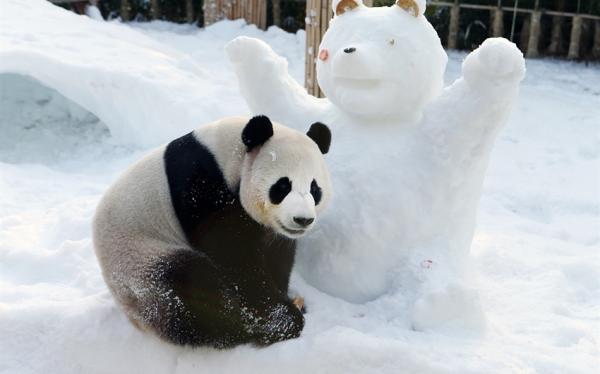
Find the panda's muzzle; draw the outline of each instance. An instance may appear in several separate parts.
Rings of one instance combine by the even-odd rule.
[[[303,235],[306,231],[306,229],[293,229],[285,226],[281,221],[277,220],[277,223],[278,225],[284,232],[289,234],[293,236],[298,236]]]

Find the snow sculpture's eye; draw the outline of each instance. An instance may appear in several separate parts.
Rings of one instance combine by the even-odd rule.
[[[269,197],[272,203],[276,205],[281,203],[289,193],[292,188],[292,184],[288,177],[281,177],[276,183],[272,185],[269,191]]]
[[[395,39],[394,38],[390,38],[389,40],[388,38],[388,43],[390,46],[394,46],[395,42]]]

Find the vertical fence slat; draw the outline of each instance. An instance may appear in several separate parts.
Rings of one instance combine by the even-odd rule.
[[[186,4],[186,21],[189,23],[193,23],[195,19],[194,14],[193,0],[186,0],[185,6]]]
[[[568,54],[567,59],[579,59],[579,55],[581,34],[582,19],[581,16],[578,15],[573,18],[572,25],[570,41]]]
[[[130,6],[129,0],[121,0],[120,14],[122,21],[129,21],[131,16],[130,14],[131,8],[131,4]]]
[[[550,40],[550,44],[548,48],[548,53],[553,54],[559,54],[563,51],[562,44],[563,46],[562,37],[562,27],[564,23],[564,17],[556,15],[552,17],[552,26]]]
[[[539,43],[539,37],[540,31],[541,17],[542,13],[538,9],[531,14],[531,20],[529,34],[529,38],[527,48],[527,58],[534,58],[539,56],[539,49],[538,51]]]
[[[157,20],[161,18],[161,14],[160,1],[158,0],[151,0],[151,13],[152,19]]]
[[[305,74],[305,86],[309,94],[318,97],[324,97],[318,85],[316,74],[316,60],[318,57],[320,41],[327,28],[331,12],[330,0],[307,0],[306,11],[306,33]]]
[[[203,11],[204,9],[204,19],[205,27],[222,19],[235,19],[244,18],[249,24],[254,24],[258,27],[264,30],[267,26],[267,0],[204,0]]]
[[[600,20],[597,20],[594,22],[595,26],[594,38],[592,52],[592,57],[596,59],[600,59]]]
[[[501,7],[498,7],[491,11],[492,17],[492,36],[497,37],[502,37],[504,34],[504,30],[503,13],[504,13]]]
[[[460,7],[457,0],[456,0],[451,7],[450,12],[450,16],[448,36],[447,47],[450,49],[457,49],[457,43],[458,37],[459,27]]]

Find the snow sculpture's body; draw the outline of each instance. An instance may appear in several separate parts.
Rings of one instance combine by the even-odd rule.
[[[519,83],[524,76],[524,61],[519,49],[504,39],[488,39],[463,62],[463,76],[443,90],[443,75],[447,59],[436,32],[423,15],[425,1],[400,1],[392,7],[368,8],[359,3],[354,7],[339,6],[317,52],[317,79],[328,99],[318,99],[308,95],[303,88],[288,75],[286,62],[261,41],[243,37],[235,39],[227,47],[227,53],[238,76],[241,91],[253,112],[265,114],[296,127],[314,119],[330,124],[337,141],[329,156],[333,182],[337,191],[332,211],[322,219],[320,229],[299,243],[298,270],[308,282],[326,292],[354,302],[364,302],[398,290],[413,297],[413,323],[416,328],[426,328],[467,313],[469,308],[478,311],[476,296],[460,279],[473,236],[477,208],[485,170],[498,130],[505,122],[518,92]],[[459,298],[462,302],[447,302],[455,308],[447,311],[443,303]],[[419,8],[402,8],[407,3]]]

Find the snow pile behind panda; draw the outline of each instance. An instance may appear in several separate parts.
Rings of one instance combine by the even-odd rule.
[[[0,2],[0,292],[0,373],[241,373],[399,373],[485,373],[526,372],[591,373],[598,367],[599,236],[597,231],[600,146],[598,137],[600,82],[598,67],[551,61],[528,61],[528,73],[514,114],[498,138],[485,181],[472,253],[472,267],[487,320],[486,330],[441,328],[419,332],[413,330],[408,295],[390,293],[364,304],[349,303],[316,290],[296,275],[291,286],[307,300],[306,326],[300,338],[261,349],[244,346],[225,351],[174,347],[135,329],[115,303],[103,282],[91,241],[91,220],[101,195],[128,166],[142,158],[151,146],[166,142],[216,118],[248,112],[222,48],[229,40],[241,35],[262,39],[289,62],[288,71],[297,82],[304,78],[304,32],[293,35],[272,27],[265,33],[240,21],[218,23],[206,29],[160,22],[124,25],[117,22],[100,22],[65,11],[41,0],[4,0]],[[353,195],[368,205],[386,197],[384,184],[371,176],[382,158],[373,158],[368,170],[356,176],[356,186],[370,186],[375,197]],[[447,83],[460,76],[462,54],[452,53],[446,74]],[[441,310],[462,309],[455,299],[439,298]],[[350,152],[359,152],[364,143],[359,138]],[[333,146],[343,147],[337,131]]]

